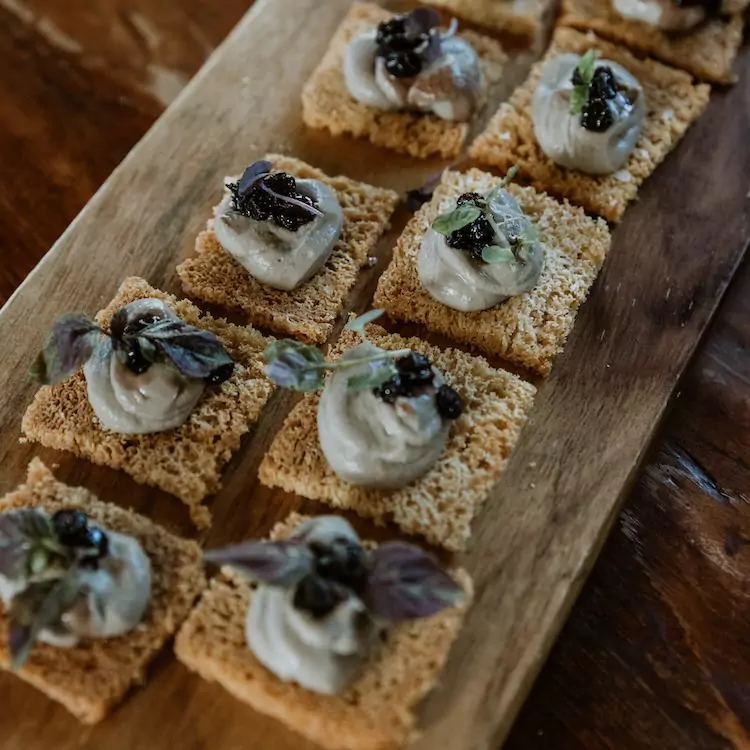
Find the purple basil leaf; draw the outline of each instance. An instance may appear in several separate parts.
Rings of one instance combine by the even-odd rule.
[[[441,19],[439,13],[433,9],[424,7],[418,7],[405,16],[405,30],[407,39],[415,39],[424,34],[428,34],[430,30],[439,25]]]
[[[25,573],[30,550],[32,543],[45,539],[57,541],[49,517],[33,509],[24,509],[0,514],[0,575],[10,578],[16,578]]]
[[[168,319],[158,321],[140,330],[137,335],[141,350],[145,353],[156,349],[176,367],[186,377],[201,379],[206,378],[221,366],[232,364],[233,360],[213,333],[191,326],[179,320]]]
[[[270,161],[260,160],[255,162],[246,168],[237,184],[238,193],[243,197],[250,191],[258,179],[270,173],[272,166]]]
[[[72,313],[63,316],[54,323],[42,351],[31,366],[30,373],[33,378],[42,384],[53,384],[63,381],[79,369],[79,367],[89,359],[101,335],[101,330],[86,314]]]
[[[32,584],[11,599],[9,611],[10,625],[9,644],[12,660],[12,669],[18,669],[25,663],[34,644],[43,630],[60,624],[63,614],[71,608],[81,592],[81,586],[74,575],[70,574],[64,578],[44,581]]]
[[[416,546],[399,542],[393,542],[382,545],[372,552],[373,568],[368,580],[366,603],[374,615],[390,622],[398,622],[428,617],[459,602],[464,594],[463,590],[443,568],[435,558]]]
[[[282,586],[294,586],[306,576],[313,571],[313,556],[304,545],[290,541],[268,542],[254,541],[218,550],[209,551],[204,554],[206,560],[221,565],[229,565],[252,579],[271,585]]]

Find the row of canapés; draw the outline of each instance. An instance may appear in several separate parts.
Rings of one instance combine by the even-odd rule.
[[[373,324],[377,311],[354,319],[328,359],[315,345],[327,340],[361,269],[366,267],[399,199],[392,191],[325,174],[292,158],[272,155],[226,183],[226,192],[190,258],[177,269],[185,289],[194,298],[240,309],[250,322],[287,338],[267,339],[251,326],[232,325],[131,277],[95,320],[75,313],[58,319],[31,371],[43,384],[23,418],[25,437],[123,471],[182,498],[199,527],[210,522],[203,500],[220,487],[221,471],[277,386],[307,392],[288,416],[259,467],[260,481],[376,519],[392,519],[404,529],[455,552],[466,546],[472,517],[500,476],[533,403],[535,386],[475,356],[394,335]],[[434,683],[461,621],[472,586],[462,571],[447,571],[417,547],[403,544],[364,545],[341,518],[291,519],[266,540],[208,555],[244,575],[225,569],[190,610],[205,586],[200,549],[143,519],[59,483],[36,461],[26,484],[0,504],[0,590],[9,636],[0,656],[87,722],[99,721],[183,620],[176,648],[183,663],[330,748],[393,747],[409,738],[415,720],[410,710]],[[500,111],[473,149],[507,170],[503,179],[481,171],[446,171],[430,200],[411,219],[378,286],[376,301],[394,318],[416,322],[538,374],[547,374],[610,247],[607,223],[540,191],[512,184],[514,165],[536,185],[616,220],[642,180],[703,108],[709,91],[681,73],[564,28],[556,33],[549,57]],[[354,117],[371,139],[416,153],[437,143],[446,154],[466,136],[464,119],[475,116],[502,53],[490,39],[441,31],[432,13],[422,10],[394,18],[373,6],[355,5],[304,93],[307,121],[315,98],[344,125]],[[106,638],[103,652],[91,644]]]

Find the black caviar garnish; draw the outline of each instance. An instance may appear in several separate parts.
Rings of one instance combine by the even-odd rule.
[[[432,386],[435,376],[428,358],[418,353],[412,353],[396,360],[397,374],[384,383],[373,390],[374,394],[386,403],[392,404],[400,397],[414,397],[424,392],[425,388]],[[460,397],[454,389],[444,384],[437,389],[435,395],[437,409],[440,416],[446,419],[456,419],[462,412],[462,406]]]
[[[349,594],[346,588],[334,581],[325,579],[315,574],[307,575],[298,585],[293,596],[293,606],[308,613],[314,618],[319,619],[328,615],[340,604],[347,599]]]
[[[615,115],[609,103],[615,99],[621,87],[612,70],[609,66],[601,66],[596,68],[588,89],[588,100],[581,110],[581,124],[584,128],[593,132],[603,132],[609,129],[615,121]],[[585,84],[577,67],[572,76],[572,83],[577,86]]]
[[[298,190],[295,177],[283,172],[276,172],[267,174],[252,181],[238,181],[227,186],[231,193],[234,210],[243,215],[258,221],[272,221],[278,226],[291,231],[296,231],[301,227],[314,220],[319,213],[312,198]]]
[[[227,363],[216,368],[206,379],[207,382],[211,384],[221,384],[230,378],[234,370],[234,363]]]
[[[376,56],[384,59],[387,72],[395,78],[412,78],[420,74],[424,67],[437,55],[439,48],[439,36],[434,28],[440,19],[437,13],[425,8],[418,8],[408,14],[398,15],[378,25],[376,33]]]
[[[84,551],[86,556],[81,561],[95,566],[99,559],[107,555],[109,551],[109,540],[105,532],[97,526],[90,526],[86,515],[82,510],[66,509],[55,512],[52,517],[52,523],[59,542],[65,546]]]
[[[472,258],[478,261],[482,261],[482,252],[484,247],[495,244],[495,231],[486,216],[483,214],[472,222],[448,235],[445,242],[451,247],[469,252]]]

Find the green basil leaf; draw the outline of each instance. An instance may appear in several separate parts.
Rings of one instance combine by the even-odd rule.
[[[516,259],[511,249],[507,247],[501,247],[497,245],[490,245],[484,247],[482,251],[482,259],[485,263],[492,264],[503,262],[510,262]]]
[[[445,236],[449,235],[453,232],[471,223],[481,216],[482,210],[476,206],[465,204],[450,212],[442,214],[435,218],[432,224],[432,228],[437,232]]]
[[[578,72],[585,85],[590,84],[593,79],[595,71],[596,53],[594,49],[589,49],[580,59],[578,65]]]
[[[209,551],[204,554],[205,559],[219,565],[229,565],[253,580],[267,584],[286,587],[295,585],[314,570],[314,557],[304,544],[292,541],[267,542],[263,541],[251,541],[221,549]]]

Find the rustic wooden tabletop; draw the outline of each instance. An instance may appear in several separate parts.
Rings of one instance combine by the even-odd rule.
[[[683,382],[680,393],[589,580],[506,745],[510,750],[619,748],[676,750],[750,747],[750,585],[750,264],[743,264],[709,334]],[[0,269],[0,302],[4,302],[127,152],[177,94],[249,6],[248,0],[29,0],[0,0],[0,155],[3,179],[0,185],[0,225],[3,235]],[[735,157],[745,161],[750,176],[750,148]]]

